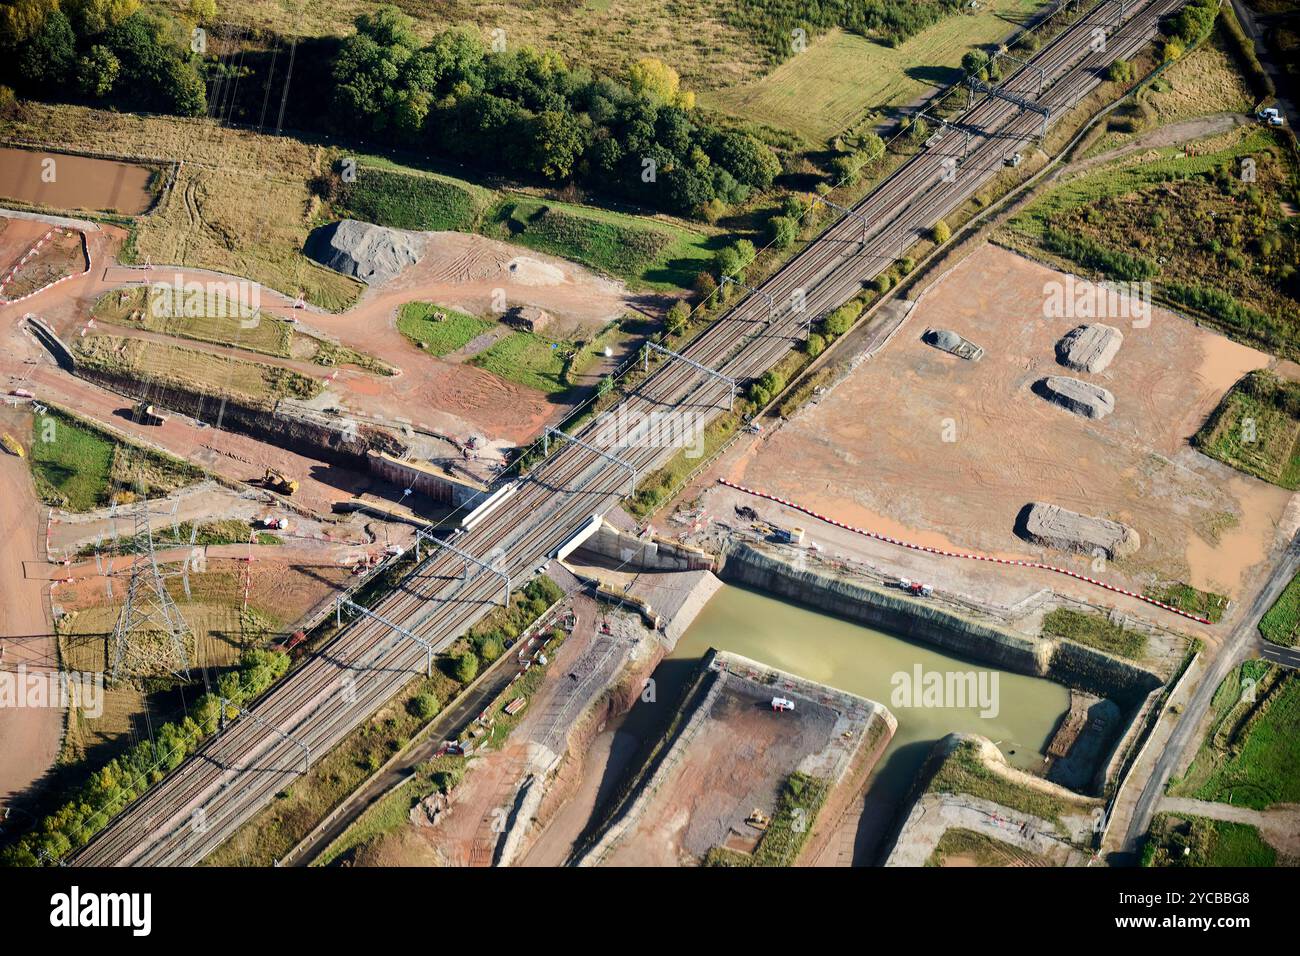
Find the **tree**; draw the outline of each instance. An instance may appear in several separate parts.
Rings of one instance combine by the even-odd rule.
[[[117,57],[106,47],[96,44],[78,61],[77,73],[78,85],[83,94],[90,97],[99,98],[106,96],[112,91],[120,71],[120,63]]]
[[[18,48],[38,33],[49,15],[59,8],[58,0],[15,0],[0,7],[0,46],[12,50]]]
[[[547,178],[554,180],[566,180],[573,174],[576,162],[586,148],[586,130],[581,120],[574,113],[555,111],[546,111],[537,116],[529,126],[533,141],[533,162],[535,170]]]
[[[18,101],[13,89],[8,86],[0,85],[0,119],[8,118],[16,114],[19,109]]]
[[[708,272],[700,272],[696,277],[693,287],[700,303],[710,304],[717,290],[717,282],[712,273]]]
[[[685,105],[680,103],[680,79],[678,73],[672,68],[656,58],[646,57],[637,61],[629,70],[628,81],[633,92],[664,105]]]
[[[1134,77],[1134,67],[1131,61],[1120,58],[1114,61],[1107,70],[1107,78],[1113,82],[1127,83],[1132,81]]]
[[[182,116],[197,116],[206,112],[206,86],[191,64],[178,58],[174,57],[168,60],[163,70],[160,91],[172,112]]]
[[[217,15],[217,7],[216,0],[189,0],[189,13],[196,23],[203,24],[208,24],[214,21]]]
[[[478,673],[479,664],[478,659],[473,653],[463,652],[453,659],[452,676],[462,684],[468,684],[474,680]]]
[[[951,231],[946,221],[940,219],[934,226],[932,230],[932,238],[936,244],[942,244],[948,241],[951,237]]]
[[[74,32],[68,19],[61,11],[55,10],[46,17],[44,22],[22,49],[19,62],[19,73],[34,86],[51,88],[60,87],[67,83],[73,73],[76,57]]]
[[[667,330],[670,334],[676,335],[685,330],[690,318],[690,309],[684,299],[677,299],[669,309],[667,313],[665,322]]]
[[[97,36],[134,14],[140,7],[140,0],[61,0],[59,7],[68,17],[77,36],[85,38]]]
[[[433,718],[441,709],[441,704],[437,697],[431,692],[423,692],[410,700],[407,705],[407,710],[412,716],[421,721],[427,721]]]
[[[987,76],[987,71],[990,60],[989,54],[980,49],[972,49],[963,55],[961,63],[963,71],[968,75],[982,78]]]
[[[504,641],[499,633],[491,632],[477,637],[474,641],[475,650],[480,660],[484,663],[490,663],[498,659],[504,651]]]
[[[726,169],[738,182],[760,189],[767,189],[781,171],[780,164],[772,150],[748,134],[732,131],[726,131],[716,135],[708,151],[714,163]]]
[[[797,238],[797,225],[795,220],[783,215],[776,215],[768,219],[766,226],[766,236],[768,241],[778,249],[788,248]]]

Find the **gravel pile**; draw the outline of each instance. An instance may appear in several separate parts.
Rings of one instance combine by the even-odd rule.
[[[418,262],[424,253],[425,237],[418,233],[388,228],[354,220],[346,219],[319,228],[310,235],[304,251],[309,257],[334,270],[372,285],[379,285],[394,277],[405,268]]]

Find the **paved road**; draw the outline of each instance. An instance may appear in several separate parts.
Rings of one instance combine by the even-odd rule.
[[[1179,763],[1187,747],[1199,745],[1198,729],[1219,684],[1240,661],[1255,654],[1269,656],[1274,645],[1266,645],[1259,636],[1258,623],[1300,568],[1300,534],[1297,534],[1274,569],[1265,587],[1258,592],[1249,610],[1226,641],[1179,716],[1177,724],[1137,800],[1120,853],[1136,854],[1141,840],[1149,828],[1170,776]],[[1278,648],[1277,653],[1295,658],[1296,652]]]

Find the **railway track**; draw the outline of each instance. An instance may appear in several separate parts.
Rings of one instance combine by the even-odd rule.
[[[425,649],[378,621],[361,616],[196,753],[124,811],[70,858],[74,865],[196,865],[318,758],[389,700],[424,666]],[[914,156],[792,260],[681,351],[693,361],[742,382],[763,372],[783,356],[815,317],[839,306],[892,264],[896,255],[939,219],[961,205],[1000,169],[1009,147],[1034,137],[1042,119],[1004,100],[982,95],[951,126],[977,130],[964,157],[960,135],[949,135]],[[574,443],[566,443],[532,472],[509,503],[454,541],[458,548],[481,557],[494,555],[513,581],[524,581],[591,515],[613,507],[628,490],[627,470]],[[1041,48],[1028,66],[1011,74],[1000,88],[1046,106],[1057,119],[1094,90],[1104,69],[1117,57],[1130,57],[1151,40],[1159,19],[1177,9],[1183,0],[1141,0],[1127,4],[1122,23],[1112,25],[1119,8],[1118,0],[1103,0]],[[442,649],[486,613],[503,590],[498,576],[469,566],[447,549],[438,549],[415,568],[373,611]],[[675,360],[659,366],[618,407],[629,417],[670,409],[697,409],[706,418],[724,409],[728,386]],[[621,419],[608,414],[587,424],[577,435],[589,445],[615,449]],[[641,475],[672,456],[674,448],[634,447],[616,452]],[[1097,28],[1109,31],[1104,52],[1092,49]],[[792,307],[797,289],[805,295],[805,311]],[[1040,68],[1047,79],[1039,94]]]

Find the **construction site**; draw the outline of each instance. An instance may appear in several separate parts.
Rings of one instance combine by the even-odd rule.
[[[893,734],[897,721],[881,704],[829,688],[727,652],[707,655],[666,735],[649,762],[638,771],[635,788],[617,806],[604,827],[575,862],[581,866],[793,865],[804,851],[812,855],[833,827],[818,826],[822,812],[833,822],[853,795],[852,782],[868,775]]]
[[[1059,358],[1084,322],[1044,318],[1044,296],[1073,278],[991,245],[981,245],[916,292],[908,313],[883,346],[842,362],[845,370],[799,411],[760,437],[741,441],[683,497],[693,512],[725,521],[735,506],[753,506],[753,498],[716,483],[719,476],[859,528],[925,548],[1058,565],[1139,595],[1176,582],[1225,597],[1237,607],[1249,602],[1259,569],[1294,532],[1300,517],[1287,491],[1251,480],[1199,453],[1188,442],[1238,379],[1251,370],[1277,364],[1268,355],[1237,344],[1156,306],[1148,321],[1108,340],[1109,361],[1089,374],[1089,384],[1114,394],[1114,411],[1101,418],[1076,414],[1039,394],[1034,385],[1064,369]],[[781,522],[803,524],[829,551],[859,555],[873,564],[943,583],[945,588],[995,605],[1014,606],[1048,578],[994,570],[973,562],[935,558],[822,526],[793,511]],[[985,349],[979,362],[948,355],[922,340],[931,326],[950,328]],[[1058,577],[1051,586],[1083,600],[1110,599],[1094,587]],[[1143,609],[1157,623],[1186,625],[1152,607]],[[891,397],[900,387],[908,392],[906,403]]]

